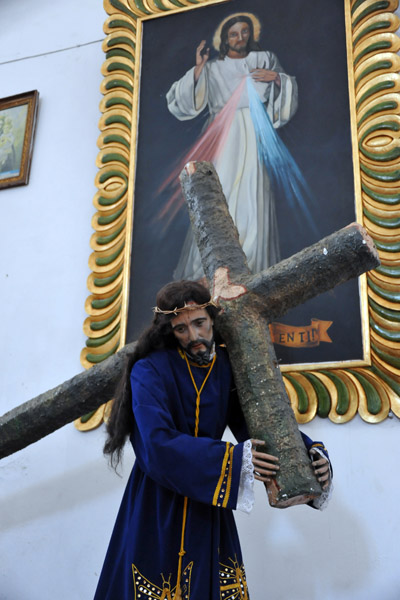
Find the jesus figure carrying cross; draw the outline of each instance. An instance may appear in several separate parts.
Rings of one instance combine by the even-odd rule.
[[[219,310],[211,300],[208,290],[197,282],[181,281],[166,285],[158,294],[153,323],[141,337],[134,351],[129,357],[109,422],[105,452],[118,460],[127,435],[131,440],[137,458],[125,492],[94,600],[139,598],[192,599],[218,600],[225,598],[247,599],[249,594],[232,509],[248,512],[252,509],[254,479],[267,483],[280,470],[277,457],[258,451],[264,442],[250,439],[238,401],[228,357],[214,328],[214,322]],[[303,434],[303,440],[318,479],[327,492],[330,484],[330,469],[323,443],[312,441]],[[220,440],[228,424],[238,441],[236,445]]]

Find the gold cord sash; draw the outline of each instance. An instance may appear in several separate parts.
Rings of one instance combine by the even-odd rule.
[[[203,389],[214,366],[216,358],[216,353],[214,356],[206,376],[200,388],[198,390],[186,353],[184,356],[193,385],[196,392],[196,404],[194,437],[198,437],[200,406],[200,396]],[[185,553],[184,546],[184,542],[186,522],[187,515],[188,497],[184,497],[181,542],[179,556],[177,580],[176,588],[174,598],[173,600],[182,600],[181,590],[180,586],[181,580],[182,560]]]

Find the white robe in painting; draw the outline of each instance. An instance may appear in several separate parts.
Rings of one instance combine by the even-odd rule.
[[[249,107],[247,89],[244,87],[222,152],[214,163],[233,219],[239,232],[240,241],[252,271],[257,272],[279,261],[279,244],[275,208],[270,182],[265,166],[259,159],[255,133]],[[295,78],[284,73],[275,54],[263,51],[252,51],[245,58],[233,59],[226,56],[222,61],[218,59],[207,62],[196,85],[194,81],[194,68],[190,69],[181,79],[174,83],[167,94],[168,109],[180,121],[192,119],[201,113],[207,105],[210,115],[207,125],[211,123],[228,101],[244,77],[257,67],[279,72],[281,84],[254,82],[255,88],[266,107],[273,126],[277,128],[287,123],[297,110],[297,86]],[[187,235],[174,276],[175,279],[199,279],[204,275],[199,254],[191,229]]]

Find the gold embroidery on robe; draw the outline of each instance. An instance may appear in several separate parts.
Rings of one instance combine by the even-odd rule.
[[[221,470],[220,478],[214,493],[212,504],[219,507],[226,507],[228,503],[231,488],[232,476],[233,457],[234,445],[226,441],[226,448]]]
[[[249,600],[244,565],[239,566],[237,560],[229,559],[233,565],[231,566],[220,563],[219,567],[220,581],[220,600]]]
[[[134,588],[134,600],[173,600],[175,595],[176,587],[172,588],[170,583],[171,575],[166,580],[163,574],[161,574],[162,582],[162,588],[152,583],[142,575],[135,565],[132,565]],[[192,561],[185,568],[182,573],[181,580],[181,596],[182,600],[190,600],[190,586],[193,563]]]

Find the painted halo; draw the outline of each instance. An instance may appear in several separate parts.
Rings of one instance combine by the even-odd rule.
[[[223,27],[226,22],[235,17],[243,16],[247,17],[252,21],[254,34],[254,39],[257,43],[260,37],[261,25],[259,20],[253,13],[241,12],[231,14],[224,19],[219,25],[215,32],[213,39],[213,46],[215,50],[219,51],[221,40],[221,32]]]

